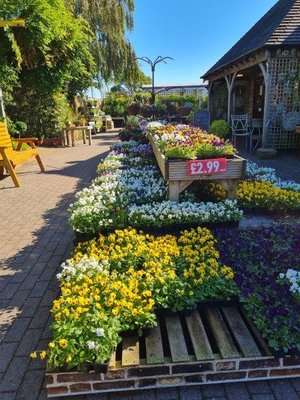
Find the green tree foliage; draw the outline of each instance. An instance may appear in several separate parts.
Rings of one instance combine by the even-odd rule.
[[[61,88],[64,84],[73,82],[73,86],[78,84],[78,89],[91,83],[91,78],[95,71],[94,62],[89,50],[89,44],[91,37],[91,33],[87,24],[82,18],[73,16],[72,10],[66,8],[64,0],[4,0],[0,7],[0,18],[7,18],[16,13],[26,20],[26,28],[5,28],[0,31],[0,64],[13,66],[19,74],[19,79],[33,89],[41,90],[46,93],[55,91],[56,88]]]
[[[92,51],[97,64],[97,70],[101,79],[107,82],[112,80],[119,83],[129,84],[138,80],[140,72],[136,59],[136,55],[130,43],[126,38],[126,32],[133,29],[133,24],[134,0],[73,0],[77,15],[81,15],[89,24],[90,28],[94,33],[94,39],[92,43]]]
[[[12,19],[17,15],[26,21],[26,28],[5,28],[0,30],[0,71],[5,73],[1,76],[0,82],[11,105],[7,109],[9,115],[14,119],[21,119],[28,124],[29,129],[38,132],[44,129],[46,134],[50,135],[59,130],[61,125],[60,119],[68,119],[68,112],[61,114],[57,117],[57,110],[65,110],[66,99],[62,98],[67,95],[71,97],[89,86],[95,73],[95,64],[90,51],[90,42],[92,34],[87,23],[83,18],[75,16],[72,9],[65,6],[64,0],[2,0],[0,7],[0,19]]]
[[[74,0],[70,2],[66,0],[0,0],[0,19],[24,18],[26,22],[26,27],[12,27],[0,28],[0,83],[5,95],[5,102],[9,116],[14,120],[22,119],[28,126],[28,132],[42,132],[52,136],[69,119],[70,111],[66,105],[66,99],[71,100],[77,94],[92,86],[99,76],[105,82],[123,83],[127,86],[144,83],[146,78],[137,65],[135,53],[126,37],[126,32],[133,27],[134,0]]]

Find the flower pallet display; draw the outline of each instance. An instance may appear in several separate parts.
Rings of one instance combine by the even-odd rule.
[[[227,192],[227,199],[235,199],[237,196],[237,187],[238,181],[244,178],[246,174],[246,160],[236,155],[231,159],[226,159],[226,171],[224,172],[215,174],[193,175],[188,175],[188,166],[191,161],[185,160],[168,160],[159,150],[151,134],[147,134],[153,149],[157,163],[164,178],[168,182],[169,192],[169,200],[175,201],[179,201],[179,194],[188,187],[193,181],[216,180],[220,181]]]
[[[300,356],[283,356],[279,358],[273,356],[258,332],[241,309],[235,304],[220,305],[201,304],[190,315],[184,316],[177,314],[173,315],[165,314],[160,316],[158,326],[152,329],[146,337],[130,336],[124,338],[113,355],[111,363],[107,373],[87,372],[46,372],[46,385],[48,397],[63,396],[71,396],[76,394],[117,392],[169,387],[187,386],[213,383],[285,378],[300,376]]]

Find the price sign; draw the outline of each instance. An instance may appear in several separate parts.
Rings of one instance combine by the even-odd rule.
[[[189,176],[209,175],[216,174],[221,174],[226,172],[227,164],[227,159],[225,158],[220,158],[218,159],[196,160],[189,161],[187,164],[187,172]]]

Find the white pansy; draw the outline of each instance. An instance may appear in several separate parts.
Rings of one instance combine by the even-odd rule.
[[[61,265],[62,270],[57,276],[58,280],[63,281],[68,281],[72,278],[79,278],[85,274],[90,277],[97,275],[101,272],[107,272],[108,274],[109,268],[109,264],[108,260],[101,260],[101,263],[93,258],[89,258],[88,255],[84,255],[80,260],[75,262],[74,260],[70,259]]]
[[[292,269],[288,269],[284,275],[284,273],[280,273],[279,276],[280,279],[286,279],[290,284],[290,291],[294,294],[298,296],[300,296],[300,271],[294,270]]]
[[[300,184],[293,181],[286,181],[282,180],[276,176],[276,172],[275,169],[266,167],[260,167],[255,163],[251,161],[247,161],[246,174],[247,172],[248,177],[254,178],[258,181],[264,181],[268,182],[281,189],[289,190],[297,192],[300,192]]]
[[[136,205],[129,206],[129,222],[134,225],[152,225],[152,224],[160,226],[164,225],[168,225],[170,220],[174,223],[201,223],[234,221],[238,221],[242,218],[243,212],[238,209],[236,200],[225,200],[224,202],[216,203],[209,202],[207,203],[202,202],[198,203],[186,201],[187,202],[178,203],[170,201],[166,201],[159,203],[145,204],[140,206]]]
[[[88,341],[87,342],[87,346],[89,350],[92,350],[96,349],[96,343],[94,341],[90,340]]]
[[[102,337],[104,334],[104,329],[102,328],[97,328],[96,330],[96,334],[98,337]]]

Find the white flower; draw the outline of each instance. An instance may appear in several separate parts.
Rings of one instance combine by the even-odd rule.
[[[96,330],[96,334],[98,337],[102,337],[104,334],[104,329],[102,328],[97,328]]]
[[[96,344],[95,342],[90,340],[91,341],[87,341],[87,345],[89,350],[94,350],[96,348]]]

